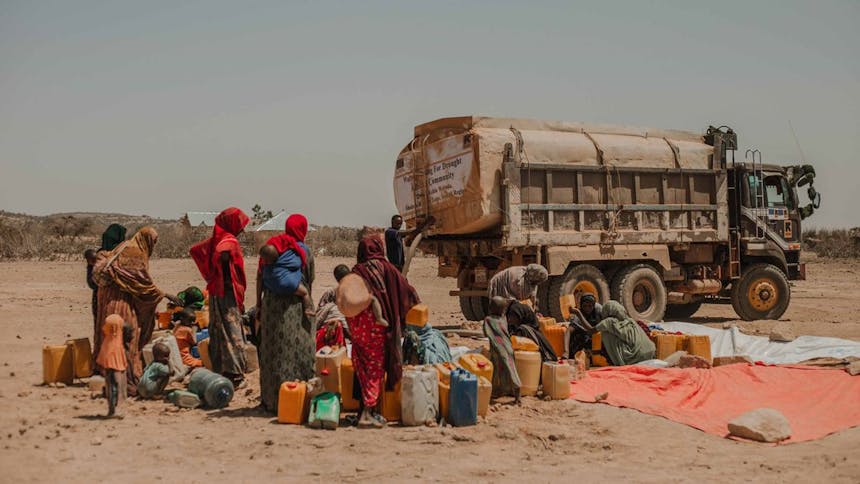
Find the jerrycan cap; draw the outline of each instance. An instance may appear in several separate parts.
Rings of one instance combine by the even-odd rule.
[[[327,376],[331,373],[330,372],[328,368],[323,368],[325,369],[322,369],[320,373],[321,373],[322,376]]]
[[[484,361],[478,361],[477,364],[478,368],[483,368],[487,366],[487,363]]]
[[[295,389],[298,385],[298,383],[296,382],[288,382],[287,385],[288,388],[291,389]]]

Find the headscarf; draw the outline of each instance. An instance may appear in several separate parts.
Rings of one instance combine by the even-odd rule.
[[[202,310],[205,302],[205,297],[202,291],[198,288],[194,286],[191,286],[177,294],[177,298],[183,303],[183,307],[189,307],[196,310]]]
[[[125,371],[127,368],[127,363],[123,341],[123,321],[122,317],[116,314],[111,314],[106,318],[102,329],[103,333],[103,337],[99,352],[96,361],[101,368],[119,371]]]
[[[535,312],[528,305],[515,301],[509,305],[506,313],[508,321],[509,329],[511,335],[523,336],[529,338],[538,344],[543,361],[556,361],[558,356],[556,355],[552,346],[541,331]],[[514,325],[511,320],[513,315],[520,322]]]
[[[393,389],[402,376],[402,350],[400,342],[402,328],[405,324],[407,312],[414,306],[420,303],[420,298],[415,290],[395,266],[386,260],[384,245],[381,237],[377,234],[363,238],[358,246],[358,262],[352,270],[365,280],[373,296],[379,301],[383,317],[389,324],[385,367],[388,375],[386,386],[389,390]]]
[[[112,251],[116,246],[125,241],[127,229],[123,226],[114,222],[113,224],[109,225],[102,235],[102,242],[99,251]]]
[[[220,256],[221,252],[227,252],[231,255],[230,274],[235,299],[240,310],[244,310],[244,300],[246,281],[243,253],[237,237],[249,222],[250,218],[240,209],[233,207],[229,207],[221,212],[216,218],[212,236],[192,247],[190,253],[207,285],[209,293],[218,297],[225,297],[224,278]]]
[[[142,228],[129,240],[119,245],[96,263],[93,273],[94,278],[100,286],[115,284],[123,291],[144,302],[157,302],[163,297],[163,293],[156,287],[148,271],[150,258],[158,237],[156,230],[148,226]]]
[[[548,270],[541,265],[537,264],[529,264],[526,268],[525,274],[526,282],[530,285],[537,285],[547,280],[548,278]]]
[[[602,315],[603,319],[610,318],[616,319],[620,321],[630,319],[623,305],[616,301],[610,300],[602,306]]]
[[[307,267],[307,256],[304,249],[299,244],[299,242],[304,242],[308,229],[308,223],[306,217],[300,214],[292,214],[286,220],[284,233],[272,237],[265,243],[275,247],[280,255],[291,249],[298,254],[302,262],[302,268]],[[265,265],[261,257],[259,264],[260,268]]]

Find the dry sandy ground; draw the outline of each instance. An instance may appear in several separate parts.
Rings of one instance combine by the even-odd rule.
[[[390,428],[383,430],[339,429],[333,432],[277,424],[272,417],[256,412],[257,385],[238,395],[225,411],[181,410],[159,401],[129,402],[125,420],[100,420],[107,408],[103,399],[92,399],[84,386],[53,388],[41,386],[41,345],[62,342],[67,338],[90,335],[89,296],[81,263],[0,263],[0,456],[1,482],[58,481],[190,482],[271,480],[310,481],[398,481],[415,478],[440,481],[498,481],[543,482],[585,478],[602,482],[763,481],[860,482],[860,428],[850,429],[814,442],[771,447],[722,439],[667,420],[612,406],[567,401],[544,402],[527,398],[521,406],[505,405],[474,428]],[[860,299],[860,264],[814,261],[809,268],[810,281],[795,284],[792,304],[785,318],[798,334],[830,335],[860,340],[860,324],[855,317]],[[455,299],[446,296],[454,280],[436,278],[433,259],[422,259],[415,268],[411,279],[433,311],[435,324],[461,323]],[[156,282],[170,292],[200,282],[191,260],[157,260],[151,265]],[[692,321],[717,324],[734,319],[730,306],[716,305],[704,308]],[[331,269],[340,259],[320,258],[316,293],[332,285]],[[764,332],[774,323],[741,323],[746,330]]]

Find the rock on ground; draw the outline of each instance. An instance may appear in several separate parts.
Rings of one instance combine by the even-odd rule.
[[[788,421],[783,414],[776,410],[767,408],[760,408],[740,415],[728,423],[728,429],[731,435],[755,441],[772,443],[782,441],[788,439],[791,435],[791,429]]]
[[[860,361],[855,361],[846,367],[846,370],[850,375],[855,376],[860,375]]]
[[[679,359],[678,366],[681,368],[694,368],[707,369],[711,368],[711,364],[704,358],[700,356],[696,355],[682,355]]]
[[[685,351],[676,351],[664,359],[669,367],[677,367],[680,363],[680,359],[685,356],[689,354]]]
[[[714,357],[712,367],[717,367],[726,365],[737,364],[751,364],[754,362],[747,356],[741,355],[732,356]]]

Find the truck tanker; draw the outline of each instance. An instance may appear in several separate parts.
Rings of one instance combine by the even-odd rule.
[[[735,312],[744,320],[777,319],[786,311],[790,300],[790,280],[805,279],[805,265],[800,262],[801,223],[821,202],[812,185],[816,173],[810,165],[782,166],[762,163],[759,151],[747,151],[740,161],[736,133],[726,126],[710,127],[703,133],[609,125],[471,116],[438,119],[415,127],[413,137],[397,157],[394,178],[395,203],[407,226],[425,227],[415,247],[438,258],[438,276],[456,278],[458,289],[450,294],[459,298],[462,314],[469,320],[483,320],[488,310],[487,285],[492,275],[508,267],[533,263],[544,265],[551,277],[539,290],[538,305],[541,312],[561,319],[560,296],[593,293],[601,302],[612,298],[622,303],[633,318],[655,321],[692,316],[705,301],[730,300]],[[808,185],[809,204],[801,208],[796,188]]]

